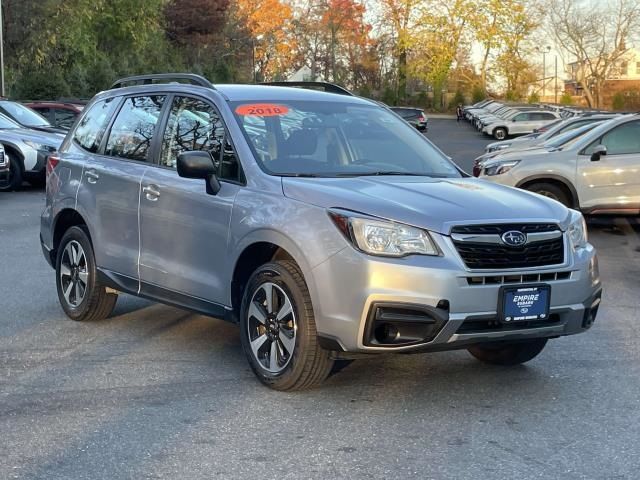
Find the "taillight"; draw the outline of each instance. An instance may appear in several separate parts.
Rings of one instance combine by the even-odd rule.
[[[473,166],[473,168],[472,173],[474,177],[479,177],[481,172],[482,168],[479,161],[476,161]]]
[[[46,177],[48,178],[59,162],[60,161],[60,157],[56,154],[52,154],[47,157],[46,171]]]

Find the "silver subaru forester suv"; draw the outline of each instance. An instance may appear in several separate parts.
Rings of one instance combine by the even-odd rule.
[[[92,100],[48,165],[47,197],[41,225],[41,242],[46,259],[56,270],[56,284],[61,307],[73,320],[96,320],[108,317],[119,293],[127,293],[239,323],[243,350],[260,381],[280,391],[315,386],[328,376],[335,361],[388,352],[426,352],[464,348],[481,361],[510,366],[533,359],[551,338],[583,332],[593,325],[602,293],[597,263],[581,214],[543,196],[470,178],[422,135],[384,106],[356,96],[286,87],[246,85],[212,85],[203,78],[185,73],[125,78]],[[175,78],[194,84],[157,83]]]

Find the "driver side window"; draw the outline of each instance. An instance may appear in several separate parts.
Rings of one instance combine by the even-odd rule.
[[[160,165],[176,169],[178,155],[186,151],[207,151],[211,154],[218,177],[223,180],[242,181],[242,173],[235,153],[225,131],[224,125],[218,112],[211,104],[197,98],[177,96],[173,101],[163,138],[160,159]]]
[[[516,122],[520,122],[527,121],[529,117],[529,114],[527,113],[520,113],[514,117],[514,121]]]

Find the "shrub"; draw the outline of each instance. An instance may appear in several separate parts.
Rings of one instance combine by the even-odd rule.
[[[612,102],[612,106],[613,110],[624,110],[626,102],[625,101],[625,97],[623,93],[621,92],[617,92],[613,97]]]
[[[540,98],[538,94],[535,92],[534,92],[530,94],[528,98],[528,103],[531,104],[535,104],[540,102]]]
[[[464,105],[466,100],[465,99],[464,94],[459,90],[457,90],[453,98],[452,99],[449,103],[449,109],[451,110],[455,110],[458,104]]]
[[[568,106],[573,104],[573,99],[571,95],[565,92],[561,97],[560,100],[560,104]]]
[[[484,90],[479,86],[475,86],[472,91],[472,103],[477,103],[485,99],[487,96]]]

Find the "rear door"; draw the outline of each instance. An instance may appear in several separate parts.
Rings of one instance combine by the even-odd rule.
[[[198,97],[175,95],[165,119],[156,163],[147,170],[142,181],[142,193],[140,203],[140,231],[141,235],[140,272],[142,291],[155,296],[172,298],[176,303],[192,307],[207,303],[207,310],[213,308],[212,303],[220,307],[226,303],[229,279],[225,277],[231,212],[236,195],[243,185],[244,177],[218,110],[207,100]],[[176,162],[179,153],[198,150],[210,152],[221,183],[221,190],[215,195],[206,194],[205,180],[183,178],[177,175]]]
[[[94,243],[97,266],[116,274],[129,288],[138,289],[138,263],[139,245],[138,212],[140,182],[150,159],[150,150],[165,99],[164,95],[139,95],[109,100],[99,107],[109,112],[114,111],[118,112],[108,128],[99,147],[91,146],[91,128],[87,132],[86,145],[96,152],[87,155],[82,174],[82,183],[78,199],[93,225],[92,238]],[[76,132],[82,139],[85,116]]]
[[[585,208],[602,207],[620,208],[631,207],[639,208],[640,202],[640,120],[634,120],[615,126],[601,137],[588,146],[578,158],[577,169],[577,181],[581,207]],[[607,149],[607,155],[601,156],[599,161],[591,161],[591,154],[597,145],[604,145]]]

